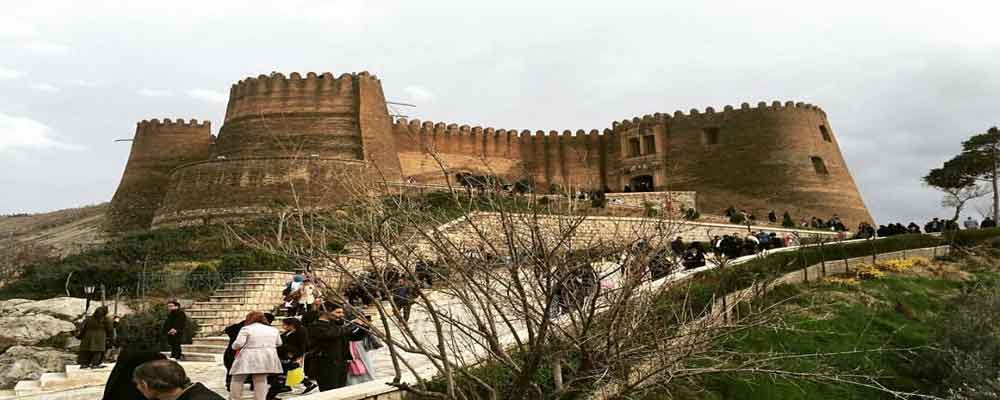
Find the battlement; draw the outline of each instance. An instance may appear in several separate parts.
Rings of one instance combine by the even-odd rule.
[[[558,131],[554,130],[547,131],[537,130],[533,132],[527,129],[499,129],[491,127],[473,126],[431,121],[423,121],[419,119],[410,120],[402,118],[395,121],[393,128],[396,133],[407,133],[420,136],[443,135],[460,137],[467,136],[475,138],[480,137],[506,137],[513,141],[521,140],[521,138],[527,138],[540,137],[547,141],[549,137],[571,138],[583,136],[593,136],[602,135],[601,130],[593,129],[588,131],[581,129],[575,131],[569,130]],[[611,130],[605,129],[603,134],[611,134]]]
[[[137,122],[137,131],[155,130],[162,127],[173,128],[185,128],[206,129],[210,129],[211,126],[210,121],[206,120],[200,122],[196,119],[191,119],[187,121],[179,118],[174,120],[167,118],[161,121],[158,119],[144,120]]]
[[[715,121],[720,117],[725,118],[741,114],[756,114],[774,112],[803,111],[814,112],[826,117],[826,113],[818,106],[809,103],[788,101],[784,103],[776,100],[769,104],[763,101],[758,102],[754,108],[747,102],[741,103],[739,108],[729,105],[724,106],[721,112],[716,110],[712,107],[706,107],[704,111],[693,108],[687,113],[678,110],[671,114],[663,113],[646,114],[641,117],[635,117],[612,122],[612,132],[622,132],[637,128],[649,127],[666,123],[672,121],[677,122],[681,121],[697,123]]]
[[[232,85],[225,121],[253,115],[302,113],[345,113],[355,111],[356,81],[364,79],[379,82],[378,78],[364,71],[356,73],[344,73],[336,77],[330,72],[319,74],[310,71],[303,77],[299,72],[292,72],[286,77],[282,72],[245,78]]]

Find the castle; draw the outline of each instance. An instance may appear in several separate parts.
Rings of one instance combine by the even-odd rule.
[[[449,175],[467,173],[495,175],[509,182],[530,178],[536,191],[649,189],[696,192],[698,208],[719,214],[730,205],[760,212],[788,210],[795,219],[838,214],[848,225],[872,219],[846,165],[824,111],[814,105],[793,102],[750,105],[650,115],[612,123],[610,129],[538,132],[418,121],[392,120],[379,79],[365,72],[350,74],[274,74],[241,80],[231,87],[225,119],[216,139],[208,122],[156,120],[138,122],[129,158],[109,211],[109,229],[116,232],[217,222],[264,214],[291,204],[320,209],[344,202],[344,180],[377,176],[392,181],[440,184],[446,179],[437,160],[443,161]]]

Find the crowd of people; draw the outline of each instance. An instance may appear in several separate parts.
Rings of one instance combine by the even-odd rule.
[[[276,399],[279,394],[293,392],[295,386],[301,386],[303,395],[315,390],[324,391],[374,380],[375,366],[368,352],[384,347],[378,338],[369,331],[370,318],[360,308],[324,301],[316,285],[297,274],[288,285],[296,289],[286,296],[295,300],[286,305],[287,316],[280,320],[279,328],[272,326],[277,319],[273,314],[257,311],[248,313],[245,318],[225,328],[224,332],[229,339],[223,358],[226,369],[226,387],[230,399],[241,399],[248,383],[255,400]],[[191,384],[178,361],[183,360],[180,344],[183,340],[187,318],[178,301],[168,301],[169,313],[161,329],[171,347],[170,359],[156,351],[125,351],[120,355],[106,386],[104,400],[161,399],[215,400],[223,398],[199,384]],[[106,340],[118,319],[107,317],[107,307],[101,306],[80,327],[81,347],[79,358],[81,368],[99,368],[105,351]],[[412,304],[411,294],[400,288],[410,288],[403,279],[391,296],[407,318]]]

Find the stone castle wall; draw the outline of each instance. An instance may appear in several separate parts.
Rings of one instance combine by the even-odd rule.
[[[817,107],[803,103],[744,104],[739,108],[657,114],[613,123],[610,129],[585,131],[537,131],[475,127],[418,120],[391,120],[379,79],[365,72],[350,74],[275,74],[244,79],[232,86],[224,123],[214,143],[207,124],[140,123],[127,167],[112,204],[112,231],[211,222],[260,214],[276,207],[326,208],[350,199],[346,185],[352,180],[408,181],[436,185],[463,172],[498,176],[509,182],[530,178],[539,192],[609,189],[618,193],[637,179],[651,179],[655,190],[696,192],[696,201],[703,212],[718,213],[730,205],[763,215],[772,208],[779,212],[789,211],[796,219],[815,215],[825,219],[836,213],[848,224],[872,220],[846,166],[825,113]]]
[[[169,185],[171,171],[180,165],[208,158],[212,141],[210,122],[161,120],[154,119],[137,123],[128,161],[121,180],[109,208],[107,224],[111,231],[125,231],[149,228]]]
[[[730,206],[751,210],[761,216],[773,208],[779,215],[787,210],[796,219],[814,216],[826,219],[835,213],[852,225],[862,221],[873,221],[841,154],[836,137],[824,112],[816,106],[793,102],[768,104],[761,102],[754,108],[745,103],[739,108],[727,106],[721,113],[709,108],[702,112],[694,110],[687,114],[677,112],[673,115],[656,115],[613,124],[615,132],[624,135],[639,131],[651,131],[664,143],[665,151],[659,160],[664,166],[659,171],[670,190],[697,191],[700,209],[717,214]]]

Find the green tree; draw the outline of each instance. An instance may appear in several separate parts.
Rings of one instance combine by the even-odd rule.
[[[955,213],[952,220],[957,221],[963,208],[968,201],[985,195],[988,192],[978,185],[977,171],[982,167],[982,161],[971,159],[963,154],[944,163],[942,167],[931,170],[923,179],[924,183],[945,193],[945,197],[942,202],[943,207],[955,207]]]
[[[986,133],[975,135],[962,143],[962,152],[949,161],[941,168],[933,170],[924,180],[928,185],[941,189],[946,187],[954,190],[960,188],[969,188],[969,185],[959,185],[971,180],[975,182],[990,182],[993,196],[993,219],[997,220],[1000,215],[1000,191],[997,172],[1000,167],[1000,129],[993,127],[988,129]],[[936,170],[946,170],[933,177],[932,176]],[[946,185],[942,186],[931,182],[928,178],[937,183]],[[958,198],[946,191],[954,199]]]

